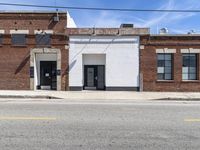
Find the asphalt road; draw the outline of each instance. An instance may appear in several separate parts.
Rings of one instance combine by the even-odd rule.
[[[189,150],[191,149],[200,150],[200,102],[135,102],[125,102],[121,101],[108,103],[100,102],[62,102],[57,102],[32,102],[28,103],[20,102],[0,102],[0,149],[3,150],[130,150]]]

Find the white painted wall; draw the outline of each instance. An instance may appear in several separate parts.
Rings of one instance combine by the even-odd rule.
[[[69,62],[70,66],[69,73],[69,86],[83,86],[83,64],[86,62],[94,61],[98,55],[97,54],[104,54],[106,71],[106,87],[139,87],[139,37],[135,36],[71,36],[70,39]],[[92,55],[85,56],[84,54],[95,54],[93,58]],[[85,61],[83,63],[83,56]],[[86,58],[89,60],[85,60]],[[97,61],[98,63],[98,58]]]
[[[74,20],[69,13],[68,11],[67,14],[67,28],[77,28],[77,26]]]
[[[35,60],[34,58],[36,67],[35,71],[36,69],[36,73],[34,73],[38,76],[35,76],[35,84],[36,82],[35,86],[37,87],[37,85],[40,85],[40,61],[57,61],[57,54],[39,54],[39,53],[35,55]]]
[[[83,65],[106,65],[106,55],[104,54],[83,54]]]

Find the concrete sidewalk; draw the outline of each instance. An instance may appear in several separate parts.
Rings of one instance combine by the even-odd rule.
[[[200,91],[199,93],[187,92],[189,93],[183,92],[137,92],[107,91],[15,91],[1,90],[0,93],[0,97],[1,99],[10,98],[28,98],[49,99],[54,99],[59,98],[69,100],[124,100],[174,100],[200,100]]]

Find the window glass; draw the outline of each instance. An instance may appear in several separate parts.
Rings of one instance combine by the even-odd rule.
[[[189,72],[196,74],[196,68],[194,67],[190,67],[189,70]]]
[[[182,79],[185,80],[197,80],[197,54],[183,54],[183,58],[181,59],[183,59],[182,72]]]
[[[163,55],[165,56],[165,61],[170,60],[171,60],[171,54],[167,54]]]
[[[165,61],[165,66],[171,67],[172,65],[171,60],[169,61]]]
[[[164,54],[157,54],[157,79],[160,80],[172,80],[172,54],[166,54],[162,53]]]
[[[165,61],[163,60],[158,60],[158,67],[164,67],[165,63]]]
[[[171,67],[165,67],[165,73],[171,73]]]
[[[12,34],[12,44],[15,45],[26,45],[26,35],[24,34]]]
[[[187,67],[182,67],[182,72],[184,73],[188,73],[189,72],[189,68]]]
[[[161,73],[159,73],[157,74],[158,80],[163,80],[164,76],[163,75],[165,74]]]
[[[164,73],[164,67],[157,67],[157,72],[160,73]]]
[[[167,80],[171,80],[172,76],[171,74],[165,74],[165,79]]]
[[[158,54],[158,60],[164,60],[164,55],[160,54]]]
[[[196,80],[196,74],[192,74],[191,72],[190,76],[190,80]]]
[[[188,74],[182,74],[182,79],[184,80],[188,80]]]

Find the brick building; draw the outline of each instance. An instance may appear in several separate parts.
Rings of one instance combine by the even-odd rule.
[[[199,59],[200,47],[200,35],[172,35],[168,34],[154,35],[150,35],[148,28],[136,28],[131,25],[124,24],[119,28],[70,28],[75,26],[74,22],[67,12],[0,12],[0,90],[35,90],[39,89],[50,90],[121,90],[162,91],[200,91],[200,63]]]
[[[149,35],[149,28],[135,28],[131,25],[125,25],[119,28],[99,28],[95,29],[91,28],[68,28],[71,27],[75,27],[74,22],[67,12],[0,12],[0,90],[35,90],[39,89],[50,90],[81,90],[85,89],[114,90],[139,90],[139,51],[140,35]]]
[[[142,36],[140,42],[140,73],[141,89],[145,91],[175,91],[200,92],[200,68],[199,70],[200,63],[199,59],[200,47],[200,35],[188,35],[190,34],[182,35],[174,35],[167,34],[163,35],[156,35]]]
[[[62,33],[64,33],[67,26],[67,17],[66,12],[1,12],[0,15],[0,89],[9,90],[19,90],[50,89],[65,90],[67,89],[68,77],[66,73],[66,70],[68,66],[68,50],[65,49],[66,41],[66,36]]]

